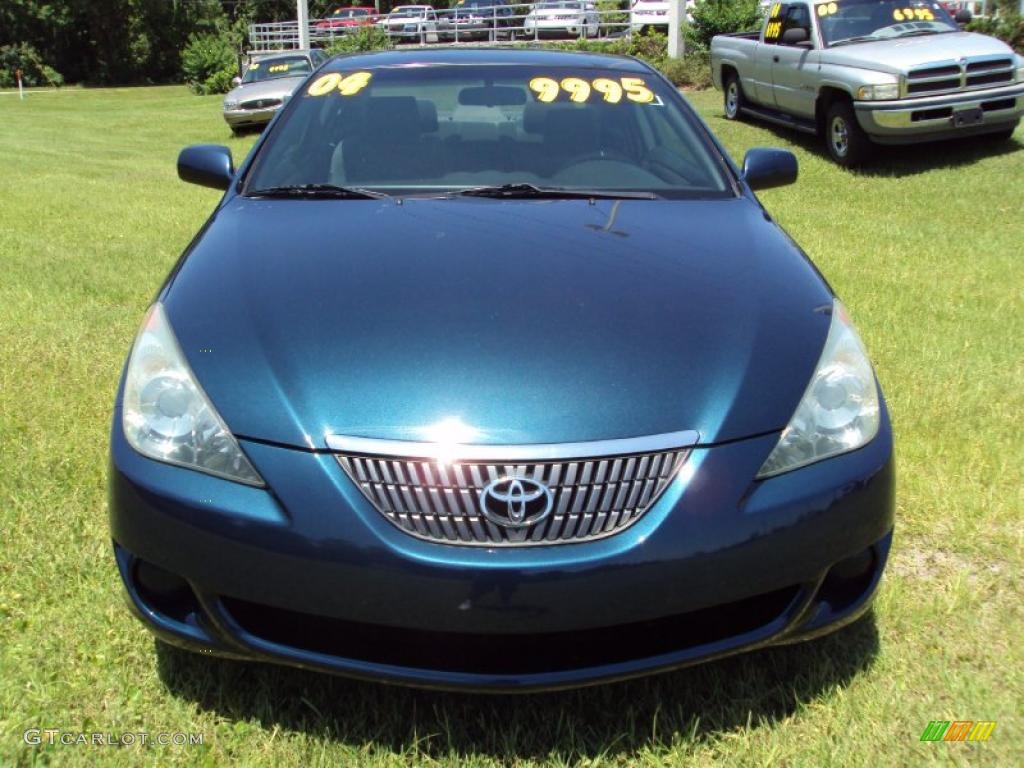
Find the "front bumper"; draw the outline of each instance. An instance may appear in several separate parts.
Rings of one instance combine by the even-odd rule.
[[[887,417],[877,438],[861,450],[759,483],[749,482],[778,438],[770,435],[695,450],[658,502],[635,524],[619,535],[588,543],[505,549],[469,548],[419,541],[396,529],[368,504],[331,455],[242,441],[246,453],[274,491],[253,488],[152,461],[135,453],[124,441],[116,416],[111,448],[110,517],[117,562],[134,611],[164,640],[197,650],[428,687],[515,690],[565,687],[624,678],[682,666],[752,648],[813,637],[853,620],[867,609],[885,564],[893,525],[893,472],[891,435]]]
[[[223,110],[223,116],[226,123],[233,128],[239,128],[259,126],[267,124],[281,107],[281,105],[269,108],[248,110],[244,109],[227,109]]]
[[[557,36],[578,37],[582,35],[586,26],[576,21],[568,20],[541,20],[537,21],[527,21],[524,26],[524,36]]]
[[[1024,84],[931,97],[879,102],[854,102],[859,124],[876,142],[884,144],[901,144],[983,134],[1004,130],[1016,124],[1024,114]],[[960,125],[959,115],[980,111],[980,121]]]

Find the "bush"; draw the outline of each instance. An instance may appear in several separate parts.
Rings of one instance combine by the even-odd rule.
[[[375,26],[365,26],[334,40],[325,50],[330,55],[342,53],[365,52],[383,50],[389,50],[394,47],[390,38],[385,31]]]
[[[752,31],[760,28],[763,17],[758,0],[698,0],[692,9],[692,22],[686,27],[686,43],[688,48],[697,51],[705,52],[710,50],[711,37],[721,34]]]
[[[13,87],[17,86],[16,71],[19,67],[22,71],[22,83],[27,87],[50,86],[61,86],[64,82],[62,75],[43,61],[41,56],[33,46],[26,43],[0,46],[0,87]]]
[[[232,79],[239,74],[238,70],[237,39],[228,31],[192,36],[182,55],[182,69],[186,82],[193,91],[199,94],[210,94],[225,93],[232,88]]]
[[[633,56],[647,62],[663,73],[675,85],[696,88],[706,88],[711,86],[710,56],[705,52],[688,50],[682,59],[669,59],[667,55],[667,36],[658,32],[651,32],[647,34],[633,35],[630,39],[618,38],[607,40],[590,40],[582,39],[552,43],[546,47],[562,50],[591,52]]]
[[[967,28],[970,31],[992,36],[1002,40],[1012,47],[1017,53],[1024,53],[1024,17],[1013,12],[992,17],[984,18],[977,18],[971,21]]]
[[[701,52],[687,53],[682,59],[665,59],[658,67],[667,78],[676,85],[699,89],[712,87],[712,79],[709,54]]]
[[[624,30],[630,21],[630,15],[628,11],[623,9],[625,4],[620,0],[598,0],[597,4],[597,8],[600,13],[600,20],[602,25],[607,24],[615,24],[616,26],[611,29],[617,32]]]

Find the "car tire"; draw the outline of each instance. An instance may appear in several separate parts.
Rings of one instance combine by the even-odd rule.
[[[999,143],[1006,142],[1011,140],[1017,128],[1018,124],[1015,124],[1011,127],[994,132],[988,135],[991,140]]]
[[[858,122],[850,103],[842,100],[831,103],[826,113],[824,131],[824,138],[829,155],[838,165],[849,168],[863,164],[870,156],[873,148],[871,141]]]
[[[746,101],[738,75],[734,73],[730,72],[725,79],[723,91],[723,108],[726,119],[731,120],[739,120],[742,116],[742,111],[746,106]]]

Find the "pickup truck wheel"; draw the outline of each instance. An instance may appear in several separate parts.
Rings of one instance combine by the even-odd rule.
[[[1006,142],[1011,140],[1016,130],[1016,124],[1012,127],[989,134],[990,139],[996,142]]]
[[[825,123],[825,141],[830,155],[835,162],[844,167],[854,167],[864,162],[870,154],[872,146],[870,140],[858,123],[852,108],[848,103],[840,101],[832,104],[828,110]]]
[[[738,77],[734,74],[730,74],[726,79],[724,91],[724,107],[725,117],[730,120],[737,120],[741,116],[741,112],[746,104]]]

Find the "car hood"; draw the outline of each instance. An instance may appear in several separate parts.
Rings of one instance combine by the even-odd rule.
[[[474,437],[463,442],[494,444],[573,442],[696,430],[705,444],[778,430],[787,423],[806,387],[828,334],[831,294],[820,276],[787,236],[748,198],[696,201],[502,201],[482,199],[337,201],[234,199],[218,211],[163,293],[168,318],[198,379],[235,435],[321,449],[330,433],[394,439],[426,439],[437,424],[460,424]]]
[[[283,99],[293,93],[296,88],[306,79],[307,74],[294,77],[282,77],[264,81],[243,84],[234,88],[226,95],[225,100],[246,101],[257,99],[274,98]]]
[[[1012,50],[1004,43],[997,39],[983,35],[964,32],[956,32],[924,36],[859,43],[826,49],[821,53],[821,63],[853,67],[897,74],[925,65],[968,57],[992,55],[1014,56]]]

